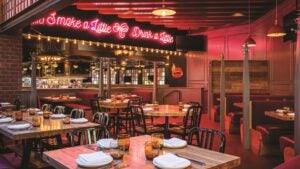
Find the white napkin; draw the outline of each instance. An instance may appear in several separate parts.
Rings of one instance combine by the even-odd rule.
[[[283,109],[276,109],[276,112],[281,113],[285,112],[284,111]]]
[[[24,123],[26,124],[18,124],[6,126],[8,127],[8,129],[16,130],[21,129],[25,129],[30,127],[30,124],[28,123]]]
[[[287,113],[287,115],[291,116],[295,116],[295,113]]]
[[[164,147],[174,148],[179,147],[183,147],[187,145],[187,142],[184,140],[177,138],[173,138],[169,139],[164,139]]]
[[[116,148],[118,146],[117,143],[117,141],[116,140],[111,138],[106,138],[108,139],[101,139],[97,141],[97,145],[102,148],[108,148],[106,149],[111,148]],[[116,143],[116,144],[111,144],[111,142]]]
[[[154,164],[158,164],[160,168],[185,168],[192,164],[191,163],[189,160],[182,158],[170,153],[167,153],[167,154],[160,156],[154,158],[153,162]]]
[[[73,123],[84,123],[88,122],[88,119],[84,118],[78,118],[74,119],[69,120]]]
[[[35,113],[39,114],[37,115],[43,115],[43,111],[39,111]]]
[[[189,110],[187,108],[183,108],[182,110],[183,112],[187,112]]]
[[[143,111],[152,111],[154,109],[151,107],[143,107]]]
[[[189,104],[184,104],[183,106],[184,108],[188,108],[192,106]]]
[[[0,118],[0,123],[5,123],[13,121],[14,120],[10,117],[5,117],[7,118]]]
[[[100,152],[91,153],[87,154],[79,154],[78,159],[82,164],[91,165],[104,164],[109,163],[113,160],[111,156],[104,153],[100,151]]]
[[[52,113],[51,118],[63,118],[67,116],[63,114],[62,114],[53,114]]]

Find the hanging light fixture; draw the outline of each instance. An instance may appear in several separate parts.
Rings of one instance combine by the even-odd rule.
[[[158,8],[152,11],[152,14],[158,16],[162,16],[162,17],[166,16],[170,16],[176,14],[176,11],[165,7],[165,0],[162,0],[162,7],[160,8]]]
[[[252,47],[256,46],[256,42],[255,41],[251,36],[251,20],[250,16],[251,18],[250,7],[250,0],[248,0],[248,32],[249,34],[246,40],[245,41],[244,46],[246,43],[248,47]]]
[[[276,10],[275,8],[276,12],[274,25],[268,30],[267,36],[270,37],[278,37],[285,36],[286,34],[283,28],[279,25],[278,26],[278,21],[277,17],[278,19],[277,8],[277,0],[276,1]]]

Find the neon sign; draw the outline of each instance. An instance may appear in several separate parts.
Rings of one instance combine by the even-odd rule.
[[[141,28],[137,26],[130,27],[126,22],[117,22],[110,24],[106,23],[102,21],[97,18],[89,21],[85,20],[81,20],[74,17],[59,16],[53,13],[48,16],[35,21],[30,25],[35,26],[41,25],[52,26],[58,26],[78,30],[82,30],[90,32],[97,35],[110,35],[114,34],[117,38],[122,39],[126,38],[126,37],[130,38],[157,41],[163,44],[173,44],[174,40],[173,36],[165,32],[153,32],[150,30],[146,30]]]

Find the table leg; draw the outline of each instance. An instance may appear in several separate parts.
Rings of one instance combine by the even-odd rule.
[[[167,116],[165,116],[165,134],[164,132],[165,138],[169,138],[170,137],[169,134],[168,130],[169,126],[169,117]]]
[[[23,148],[22,159],[20,168],[28,168],[28,167],[30,160],[30,156],[32,148],[33,139],[26,139],[28,140],[23,140]]]

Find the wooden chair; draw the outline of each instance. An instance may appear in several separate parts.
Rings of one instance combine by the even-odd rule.
[[[193,106],[193,105],[188,108],[186,115],[183,119],[183,121],[182,125],[171,127],[170,126],[168,130],[169,134],[171,134],[180,135],[184,140],[186,136],[187,136],[191,129],[195,127],[199,127],[200,125],[201,118],[202,114],[202,107],[200,106]]]
[[[147,124],[146,121],[144,114],[143,109],[140,105],[131,105],[130,108],[132,122],[133,130],[133,134],[134,136],[137,132],[138,135],[143,134],[161,133],[165,133],[164,132],[165,129],[163,127],[159,127]]]
[[[219,142],[215,140],[215,136],[218,136],[220,140],[219,141],[220,145],[219,143],[218,151],[224,153],[225,149],[226,141],[225,134],[222,132],[217,130],[211,129],[202,128],[198,127],[194,127],[196,128],[191,129],[189,133],[188,142],[188,144],[192,145],[196,145],[202,148],[203,148],[211,150],[215,147],[214,146],[213,144]],[[196,144],[193,143],[193,138],[196,137]]]

